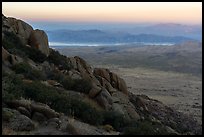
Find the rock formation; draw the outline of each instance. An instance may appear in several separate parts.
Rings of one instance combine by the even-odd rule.
[[[25,45],[29,45],[38,49],[47,56],[49,55],[49,49],[48,38],[46,34],[43,30],[33,30],[33,28],[28,24],[21,20],[9,17],[5,17],[2,13],[2,34],[5,31],[11,32],[17,35],[20,39],[24,46]]]

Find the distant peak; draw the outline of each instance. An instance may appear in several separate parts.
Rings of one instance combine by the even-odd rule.
[[[176,23],[161,23],[156,25],[157,26],[166,26],[171,27],[180,26],[184,26],[184,25]]]

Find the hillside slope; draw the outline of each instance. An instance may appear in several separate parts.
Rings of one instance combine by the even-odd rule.
[[[2,134],[26,134],[30,135],[37,134],[45,134],[49,135],[56,134],[74,135],[78,134],[80,135],[87,134],[87,135],[128,134],[201,134],[202,130],[200,125],[190,117],[174,110],[160,102],[143,95],[135,95],[128,92],[125,81],[118,75],[105,68],[93,68],[83,59],[77,56],[73,57],[67,57],[54,50],[49,48],[48,42],[48,38],[45,32],[41,30],[35,30],[28,24],[18,19],[6,17],[2,15],[2,87]]]

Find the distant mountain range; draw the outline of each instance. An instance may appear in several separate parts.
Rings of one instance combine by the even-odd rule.
[[[153,34],[165,36],[182,36],[195,39],[198,40],[202,40],[202,26],[200,25],[185,25],[173,23],[162,23],[154,25],[153,25],[142,27],[137,27],[127,30],[125,30],[132,34],[138,34],[142,33],[149,34]]]
[[[175,36],[169,36],[154,34],[149,34],[143,33],[137,34],[133,34],[122,31],[118,32],[103,31],[96,29],[93,29],[89,30],[57,30],[47,31],[47,32],[49,39],[50,42],[57,42],[84,43],[129,43],[142,42],[146,42],[151,43],[149,42],[156,43],[178,43],[186,41],[194,41],[195,39],[182,36],[178,36],[174,35]],[[156,31],[157,30],[153,31],[156,32]]]

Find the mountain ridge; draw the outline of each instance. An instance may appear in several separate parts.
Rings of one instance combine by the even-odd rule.
[[[151,34],[143,33],[137,34],[123,33],[118,33],[108,32],[96,29],[93,29],[89,30],[63,30],[47,31],[48,34],[51,42],[90,42],[111,43],[115,43],[124,42],[128,43],[143,42],[164,42],[168,43],[169,42],[174,43],[178,43],[186,41],[191,41],[195,40],[191,38],[180,36],[164,36],[157,34]]]

